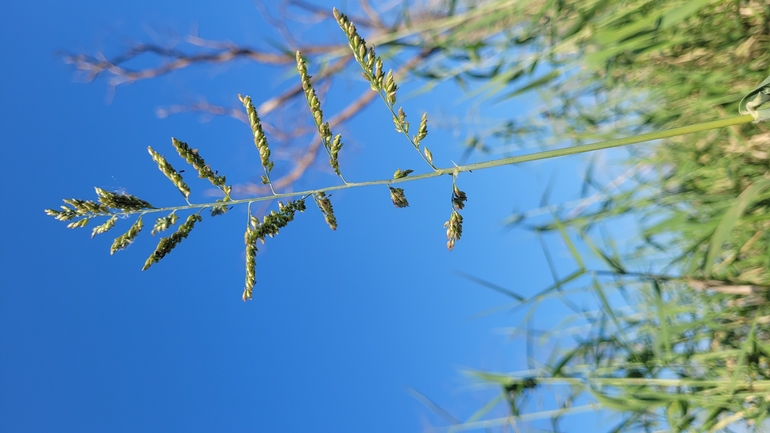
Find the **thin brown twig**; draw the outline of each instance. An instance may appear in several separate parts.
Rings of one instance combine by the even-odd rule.
[[[206,99],[195,102],[183,104],[177,104],[156,109],[156,115],[160,118],[164,118],[174,114],[185,113],[203,113],[215,116],[224,116],[231,117],[244,123],[248,124],[248,118],[241,107],[228,107],[209,103]],[[317,129],[312,127],[297,128],[293,128],[290,133],[285,132],[278,128],[263,118],[261,123],[265,131],[277,139],[283,141],[288,141],[295,137],[304,135],[312,132]]]
[[[386,28],[385,24],[380,20],[380,15],[372,6],[369,0],[360,0],[360,4],[364,12],[369,18],[374,25],[379,28]]]
[[[278,31],[284,39],[286,43],[288,43],[290,47],[296,50],[300,45],[286,25],[286,20],[276,20],[265,5],[261,1],[255,0],[253,3],[266,23]],[[286,1],[282,1],[280,5],[281,10],[285,11]]]
[[[312,13],[327,19],[334,19],[332,11],[327,8],[300,0],[289,0],[289,4],[293,5]],[[364,28],[378,28],[376,23],[362,16],[356,16],[348,15],[352,22],[355,22],[357,27]]]
[[[141,43],[131,47],[123,54],[109,59],[99,52],[95,57],[84,54],[70,55],[65,56],[65,62],[74,65],[76,69],[87,73],[87,80],[92,81],[105,72],[113,75],[107,82],[113,87],[138,81],[158,77],[196,64],[209,63],[225,63],[239,59],[249,59],[263,64],[276,65],[289,65],[295,62],[294,55],[264,52],[248,47],[222,42],[222,47],[214,52],[189,54],[175,49],[164,48],[158,45]],[[165,63],[158,66],[141,69],[132,69],[122,66],[129,61],[145,54],[156,54],[166,59]],[[302,47],[303,53],[310,55],[315,54],[321,54],[341,49],[341,44]],[[191,40],[198,42],[202,40],[196,36],[190,36]]]

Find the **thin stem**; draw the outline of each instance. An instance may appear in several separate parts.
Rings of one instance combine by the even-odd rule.
[[[414,143],[413,139],[409,135],[404,127],[399,127],[401,132],[415,149],[422,158],[434,171],[438,171],[437,167],[420,151],[420,147]],[[388,102],[384,91],[380,89],[377,92],[383,101],[393,117],[393,119],[398,119],[398,114],[394,110],[392,105]]]
[[[267,183],[273,195],[272,197],[274,197],[278,196],[275,191],[273,187],[272,181],[271,181],[269,173],[266,168],[262,167],[264,168],[265,176],[268,182],[269,183]]]
[[[631,137],[609,140],[595,143],[539,152],[531,154],[511,157],[441,169],[436,168],[433,172],[412,176],[371,181],[350,183],[311,190],[283,193],[267,196],[228,201],[227,205],[249,204],[262,201],[301,196],[308,196],[316,193],[376,185],[389,185],[398,183],[416,181],[446,175],[454,175],[458,173],[491,168],[589,152],[687,134],[753,122],[755,118],[749,114],[662,131],[643,134]],[[120,212],[116,215],[129,215],[139,213],[150,213],[202,208],[223,204],[221,201],[212,203],[196,204]],[[115,214],[100,213],[89,216],[110,216]]]

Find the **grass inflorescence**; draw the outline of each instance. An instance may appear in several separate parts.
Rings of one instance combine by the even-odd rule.
[[[592,3],[560,2],[557,11],[548,2],[494,9],[496,15],[479,16],[445,40],[446,48],[483,28],[514,28],[519,32],[505,43],[532,43],[531,56],[504,74],[502,61],[490,77],[490,88],[499,88],[538,69],[538,62],[553,61],[554,71],[500,98],[505,99],[541,85],[557,90],[546,116],[581,143],[576,146],[445,168],[435,166],[433,152],[423,145],[428,133],[428,115],[423,114],[415,134],[403,107],[397,107],[399,78],[360,34],[348,17],[335,9],[334,16],[370,88],[380,96],[395,127],[431,168],[426,174],[397,168],[391,179],[347,183],[340,170],[341,135],[332,133],[301,52],[294,53],[302,89],[331,166],[344,184],[297,192],[275,192],[270,176],[275,166],[260,118],[250,96],[240,96],[271,196],[234,200],[225,176],[210,168],[196,149],[173,137],[172,143],[181,158],[225,195],[212,203],[190,203],[191,189],[166,158],[150,147],[148,151],[160,170],[185,197],[186,205],[157,207],[135,196],[96,188],[97,200],[66,199],[60,210],[49,209],[45,212],[73,229],[87,226],[91,219],[107,218],[92,230],[92,237],[111,231],[122,217],[137,217],[127,232],[113,239],[110,254],[128,247],[142,231],[145,214],[167,212],[154,221],[153,236],[175,227],[181,211],[195,211],[170,235],[161,239],[143,266],[143,271],[164,258],[202,221],[201,211],[208,208],[213,216],[222,215],[233,206],[269,200],[296,198],[259,219],[249,211],[245,234],[246,274],[242,300],[253,299],[256,280],[257,241],[280,234],[311,196],[331,230],[338,228],[330,197],[333,190],[385,184],[395,207],[409,207],[404,190],[394,184],[452,175],[451,214],[445,224],[448,250],[452,250],[463,234],[463,210],[468,197],[456,184],[460,173],[592,151],[658,139],[668,140],[640,160],[661,169],[653,181],[640,180],[638,190],[609,196],[600,210],[535,226],[536,234],[557,233],[573,255],[577,268],[528,300],[511,293],[518,303],[534,305],[552,297],[569,304],[562,290],[588,277],[591,281],[581,289],[595,295],[600,311],[575,310],[575,320],[582,321],[575,344],[562,351],[555,350],[547,363],[533,370],[516,374],[475,373],[476,377],[499,386],[511,416],[496,421],[503,425],[540,416],[549,417],[556,426],[561,416],[585,410],[610,409],[626,414],[616,431],[663,426],[674,431],[719,430],[739,421],[755,427],[767,419],[770,387],[770,307],[770,238],[767,225],[770,197],[768,131],[756,120],[768,120],[770,78],[756,85],[770,65],[763,43],[768,41],[766,4],[750,0],[733,7],[719,2],[697,2],[644,0],[615,9]],[[591,240],[592,231],[601,220],[635,212],[657,222],[643,227],[644,249],[675,254],[662,272],[638,272],[610,245],[602,249]],[[548,387],[564,386],[561,404],[553,410],[527,413],[527,397]],[[626,84],[614,109],[582,106],[587,96],[607,97],[593,85],[597,80],[612,90]],[[575,58],[574,52],[589,52],[589,75],[574,74],[577,84],[558,81],[564,77],[560,66]],[[645,110],[636,105],[635,87],[654,94],[665,92],[668,103]],[[620,130],[633,132],[632,137],[582,144],[583,132],[594,138],[609,123],[614,137]],[[591,269],[572,241],[576,235],[606,268]],[[617,117],[639,118],[652,132],[614,127]],[[633,310],[618,308],[612,294],[626,295],[628,287],[635,287],[639,298],[628,302]],[[727,118],[725,108],[738,101],[739,90],[753,88],[738,105],[744,116]],[[520,27],[508,25],[518,14],[530,23]],[[593,398],[588,405],[572,406],[582,395]],[[511,135],[538,130],[511,127]],[[748,39],[740,40],[747,27],[753,31]],[[705,75],[693,73],[707,64]],[[690,19],[696,15],[710,25]],[[660,238],[674,239],[662,246]]]
[[[422,116],[416,135],[409,137],[409,125],[403,107],[394,112],[397,89],[392,71],[384,72],[382,60],[358,33],[355,27],[346,16],[335,9],[334,15],[347,38],[353,54],[372,90],[381,94],[387,107],[392,113],[397,132],[402,133],[432,169],[429,173],[413,175],[414,170],[396,170],[392,179],[386,180],[351,183],[308,191],[284,193],[249,199],[233,200],[230,196],[232,188],[226,184],[226,177],[211,169],[197,149],[193,149],[185,142],[173,138],[172,143],[180,156],[197,171],[199,177],[207,180],[222,191],[225,197],[212,203],[193,204],[188,201],[191,190],[178,171],[161,155],[150,146],[148,150],[159,169],[185,197],[186,205],[157,208],[145,201],[131,195],[116,193],[97,188],[98,202],[74,199],[66,200],[62,210],[45,210],[48,214],[62,221],[78,220],[69,224],[71,228],[83,227],[94,217],[106,216],[109,220],[94,229],[93,235],[103,233],[113,228],[119,215],[138,214],[138,218],[129,231],[115,239],[110,253],[124,249],[133,241],[142,229],[142,216],[147,213],[170,212],[167,216],[157,218],[152,231],[153,236],[175,225],[180,210],[210,208],[212,216],[224,214],[231,206],[284,197],[304,197],[279,207],[279,212],[272,211],[261,224],[252,216],[246,232],[247,256],[247,283],[244,298],[251,299],[255,280],[254,271],[257,238],[264,241],[265,236],[273,236],[293,218],[294,212],[305,210],[304,198],[312,196],[330,228],[337,229],[337,222],[328,193],[334,190],[380,184],[388,187],[392,202],[397,208],[409,207],[404,190],[390,184],[447,175],[452,176],[452,209],[449,220],[444,225],[447,230],[447,247],[451,251],[462,235],[463,218],[460,213],[467,199],[467,194],[456,186],[458,173],[591,151],[704,130],[749,122],[754,119],[750,115],[655,133],[556,150],[440,169],[433,165],[433,153],[421,144],[428,134],[427,113]],[[319,133],[329,154],[332,167],[339,175],[338,153],[342,147],[340,135],[333,135],[327,122],[323,121],[323,113],[304,59],[296,52],[297,68],[308,105]],[[263,183],[270,184],[270,173],[274,167],[267,139],[258,114],[249,96],[238,96],[246,111],[264,172]],[[146,269],[163,258],[189,234],[196,222],[202,221],[202,217],[197,213],[190,216],[172,235],[161,240],[143,268]]]

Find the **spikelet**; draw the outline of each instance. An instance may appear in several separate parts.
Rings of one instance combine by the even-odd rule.
[[[313,196],[319,208],[322,212],[324,216],[326,222],[332,230],[337,230],[337,221],[334,212],[332,204],[329,197],[323,192],[319,192]]]
[[[408,169],[404,171],[400,170],[402,169],[397,169],[393,176],[394,179],[399,179],[407,177],[410,174],[414,172],[414,170]]]
[[[462,235],[462,228],[463,218],[458,211],[463,209],[467,200],[467,195],[457,187],[453,182],[452,203],[453,210],[449,220],[443,226],[448,229],[446,233],[448,238],[447,247],[450,251],[452,251],[456,241],[460,239]]]
[[[463,217],[455,210],[453,210],[449,220],[444,224],[444,227],[447,228],[447,247],[451,252],[453,249],[456,241],[460,239],[462,235],[462,229]]]
[[[71,228],[72,229],[77,228],[81,228],[86,226],[90,219],[89,218],[85,218],[80,220],[72,222],[67,225],[67,228]]]
[[[389,188],[391,199],[394,205],[399,208],[404,208],[410,206],[405,196],[403,188],[395,188],[389,186]]]
[[[427,113],[423,113],[417,135],[413,136],[413,142],[415,147],[419,147],[420,143],[423,139],[427,137],[428,132],[427,127]]]

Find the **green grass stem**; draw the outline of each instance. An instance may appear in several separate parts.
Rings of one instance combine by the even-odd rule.
[[[432,172],[395,179],[389,179],[361,182],[354,182],[310,190],[275,194],[267,196],[234,200],[227,202],[227,206],[301,196],[309,196],[313,194],[351,188],[379,185],[390,185],[398,183],[415,181],[463,172],[470,172],[474,170],[480,170],[589,152],[656,140],[714,129],[749,123],[754,121],[754,117],[748,114],[734,117],[651,133],[581,145],[498,159],[489,161],[438,169]],[[122,215],[141,214],[191,209],[198,209],[222,205],[222,201],[202,204],[192,204],[140,210],[118,213]],[[98,216],[103,214],[93,214]]]

